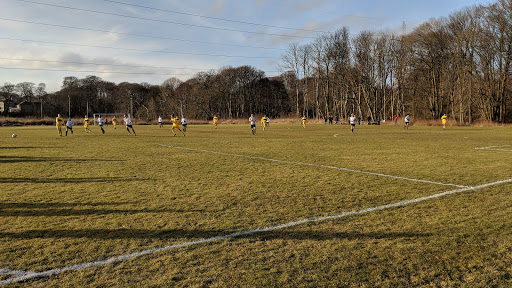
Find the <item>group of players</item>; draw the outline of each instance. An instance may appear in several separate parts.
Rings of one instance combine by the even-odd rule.
[[[63,136],[62,129],[64,125],[66,128],[65,135],[68,136],[68,131],[73,135],[73,127],[75,124],[73,120],[69,117],[65,123],[60,113],[56,118],[56,126],[59,136]],[[124,123],[126,127],[126,129],[130,135],[133,133],[134,137],[136,135],[130,115],[125,114],[123,118]],[[86,114],[82,122],[83,122],[84,127],[86,134],[92,131],[89,129],[90,121]],[[100,116],[97,120],[99,126],[103,134],[105,134],[103,127],[107,122],[106,118]],[[115,130],[118,123],[116,118],[117,117],[113,116],[111,121]],[[129,129],[133,130],[131,133]]]
[[[188,119],[182,116],[181,119],[177,116],[173,115],[171,117],[173,136],[176,136],[176,130],[180,131],[184,137],[188,124]],[[74,121],[70,118],[65,122],[59,113],[56,119],[56,125],[59,135],[63,136],[62,128],[65,124],[66,128],[65,135],[67,136],[69,130],[72,135],[73,132]],[[132,131],[134,136],[136,136],[132,121],[129,115],[125,114],[123,118],[124,123],[129,134],[131,135],[130,128]],[[256,133],[256,124],[257,120],[253,113],[250,115],[249,120],[251,127],[251,131],[254,136]],[[261,119],[261,125],[263,128],[263,132],[270,124],[270,120],[265,114]],[[354,133],[355,125],[356,127],[357,117],[353,113],[349,118],[352,133]],[[90,120],[86,114],[83,121],[84,128],[86,133],[92,132],[89,128]],[[101,115],[97,120],[99,126],[103,134],[105,134],[103,127],[107,122]],[[408,130],[410,121],[410,115],[406,115],[404,119],[405,124],[404,128]],[[446,113],[441,117],[443,129],[446,128],[447,117]],[[217,129],[219,121],[218,117],[214,115],[213,120],[214,128]],[[306,128],[307,119],[304,115],[301,119],[302,127]],[[118,123],[115,116],[111,119],[114,128],[115,130]],[[159,127],[163,128],[163,118],[159,115],[158,120]],[[398,116],[393,116],[394,123],[397,125]],[[180,124],[183,128],[181,130]]]
[[[253,113],[251,115],[249,119],[249,120],[251,127],[251,131],[254,136],[256,132],[256,122],[257,120]],[[261,126],[263,127],[263,131],[266,130],[264,129],[270,125],[270,118],[268,118],[265,114],[261,119]]]
[[[351,132],[354,133],[354,130],[357,122],[358,124],[361,118],[357,118],[355,114],[351,114],[349,118],[349,122],[351,127]],[[411,118],[409,114],[407,114],[404,118],[404,129],[409,129],[409,125],[411,120]],[[446,114],[445,114],[441,117],[443,129],[447,128],[446,127],[447,120],[448,118]],[[301,119],[301,121],[303,128],[306,128],[307,119],[304,115]],[[396,125],[398,125],[398,116],[394,115],[393,118],[395,126]],[[330,120],[333,117],[329,117]]]
[[[181,132],[184,137],[187,127],[188,123],[188,119],[183,116],[182,115],[181,122],[179,117],[174,115],[171,115],[172,128],[171,130],[173,134],[173,136],[176,136],[176,131],[174,130],[177,130]],[[163,119],[160,115],[158,118],[158,123],[160,128],[164,127],[163,126]],[[180,128],[180,124],[182,125],[183,129]]]

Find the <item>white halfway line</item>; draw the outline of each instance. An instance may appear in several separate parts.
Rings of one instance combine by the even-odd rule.
[[[397,179],[411,181],[426,183],[439,185],[450,186],[461,188],[468,188],[468,186],[459,185],[455,184],[450,184],[432,181],[404,177],[385,174],[352,169],[318,164],[314,164],[308,163],[298,162],[274,159],[261,157],[236,154],[206,150],[200,149],[188,148],[176,146],[172,146],[161,144],[161,146],[171,148],[201,152],[211,153],[215,154],[253,159],[284,163],[289,164],[302,165],[319,167],[339,170],[351,172],[355,173],[359,173],[377,176]]]
[[[457,193],[485,188],[490,186],[508,183],[512,182],[512,178],[503,180],[472,187],[467,187],[409,200],[359,210],[355,210],[334,215],[305,219],[288,223],[232,233],[208,238],[204,238],[172,245],[164,247],[149,249],[129,254],[114,257],[103,260],[78,264],[62,268],[54,269],[41,272],[26,272],[24,275],[0,281],[0,285],[12,284],[29,280],[36,278],[48,277],[53,275],[57,275],[67,271],[75,271],[87,268],[99,266],[131,259],[138,257],[157,253],[198,244],[207,243],[237,237],[244,236],[286,228],[308,223],[312,223],[322,221],[336,219],[353,215],[361,214],[403,206]]]

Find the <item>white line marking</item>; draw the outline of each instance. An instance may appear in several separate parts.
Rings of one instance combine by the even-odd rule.
[[[508,147],[512,146],[512,145],[502,145],[500,146],[495,146],[479,147],[474,148],[477,149],[484,149],[497,148],[504,147]]]
[[[0,275],[8,275],[19,276],[23,276],[30,273],[34,273],[36,272],[30,271],[24,271],[16,270],[4,269],[0,269]]]
[[[355,173],[359,173],[377,176],[397,179],[418,182],[440,185],[457,187],[460,188],[468,188],[468,186],[431,181],[397,176],[384,174],[380,173],[370,172],[339,167],[317,164],[280,160],[255,156],[249,156],[245,155],[235,154],[205,150],[201,149],[187,148],[176,146],[171,146],[162,144],[158,144],[164,147],[201,152],[211,153],[216,154],[228,156],[242,157],[245,158],[262,160],[289,164],[311,166],[333,169]]]
[[[495,146],[481,147],[477,147],[473,149],[480,150],[484,150],[501,151],[512,152],[512,150],[508,149],[497,149],[499,148],[508,147],[512,146],[512,145],[504,145],[500,146]]]
[[[334,137],[336,137],[340,134],[334,134]]]
[[[225,235],[222,235],[204,239],[204,238],[172,245],[164,247],[149,249],[129,254],[114,257],[103,260],[83,263],[62,268],[54,269],[41,272],[28,272],[25,275],[0,281],[0,285],[12,284],[38,278],[46,277],[60,274],[67,271],[75,271],[83,269],[131,259],[145,255],[148,255],[198,244],[206,243],[242,236],[244,236],[291,227],[303,224],[335,219],[339,218],[397,207],[420,202],[440,197],[472,190],[482,189],[491,186],[508,183],[512,182],[512,178],[509,179],[493,182],[473,187],[467,187],[409,200],[359,210],[355,210],[334,215],[305,219],[273,226],[237,232]]]

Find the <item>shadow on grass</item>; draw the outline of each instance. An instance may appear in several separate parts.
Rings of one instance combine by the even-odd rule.
[[[362,239],[397,239],[408,238],[429,237],[434,235],[430,233],[402,232],[371,232],[367,233],[351,232],[315,231],[274,231],[256,234],[249,238],[257,238],[266,241],[277,239],[294,240],[309,240],[307,239],[318,240],[343,239],[351,240]]]
[[[133,178],[117,177],[98,177],[76,178],[0,178],[0,183],[35,183],[39,184],[46,183],[101,183],[120,182],[143,181],[147,181],[152,179],[137,178],[134,176]]]
[[[48,209],[67,208],[89,206],[116,206],[121,205],[138,204],[135,202],[97,202],[63,203],[24,203],[8,202],[6,203],[0,203],[0,209]]]
[[[15,147],[0,147],[0,149],[55,149],[55,147],[44,147],[38,146],[40,147],[34,146],[35,147],[29,146],[17,146]]]
[[[186,210],[182,209],[112,209],[71,209],[73,208],[65,209],[58,209],[47,208],[43,209],[0,209],[0,217],[56,217],[79,216],[106,215],[112,214],[131,215],[143,213],[151,213],[155,214],[162,213],[179,213],[194,212],[203,213],[207,210],[195,209]]]
[[[159,230],[125,229],[77,229],[75,230],[32,230],[21,232],[0,232],[0,238],[23,239],[52,238],[70,238],[109,239],[159,239],[190,238],[190,240],[204,238],[204,239],[218,236],[229,235],[237,231],[215,230],[185,230],[181,229]],[[320,241],[324,240],[343,239],[351,240],[364,239],[397,239],[410,238],[429,237],[434,234],[428,233],[415,233],[411,232],[387,233],[383,232],[361,233],[349,233],[347,232],[337,233],[330,231],[321,232],[315,231],[275,231],[258,233],[234,237],[236,238],[255,239],[261,241],[265,241],[277,239],[290,240],[316,240]]]
[[[115,162],[122,162],[126,160],[97,159],[92,158],[84,159],[65,158],[59,157],[43,157],[23,156],[0,156],[0,163],[7,163],[30,162],[87,162],[92,161]]]

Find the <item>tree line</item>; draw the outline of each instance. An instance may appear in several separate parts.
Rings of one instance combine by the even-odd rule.
[[[468,7],[447,17],[432,19],[406,34],[404,25],[402,33],[364,31],[351,38],[347,27],[318,37],[311,43],[303,45],[291,44],[281,59],[280,69],[288,72],[285,76],[287,91],[293,99],[295,114],[310,117],[323,117],[334,114],[347,118],[353,113],[374,119],[392,119],[393,115],[411,114],[417,119],[438,119],[445,113],[462,124],[470,124],[477,120],[504,122],[512,120],[510,87],[512,51],[512,0],[500,0],[491,5]]]
[[[15,84],[5,83],[0,89],[1,100],[13,103],[25,99],[36,99],[42,103],[41,114],[51,116],[61,114],[81,117],[87,113],[129,113],[139,119],[155,119],[159,115],[182,114],[193,119],[210,119],[215,115],[222,118],[245,118],[252,114],[265,114],[272,118],[293,117],[324,118],[335,114],[345,120],[352,114],[373,119],[392,119],[394,115],[403,116],[410,114],[417,119],[438,119],[445,113],[462,124],[470,124],[478,120],[512,122],[510,77],[512,70],[512,0],[498,0],[495,4],[469,7],[442,18],[432,19],[407,34],[403,26],[402,33],[363,31],[352,37],[347,27],[319,36],[307,44],[291,43],[280,59],[279,67],[282,72],[278,77],[268,78],[263,71],[250,66],[230,67],[198,73],[185,82],[171,76],[160,85],[144,83],[113,83],[91,75],[81,79],[72,76],[64,77],[60,91],[46,94],[44,83],[37,84],[26,82]]]
[[[43,82],[37,86],[33,83],[25,82],[17,84],[5,83],[0,89],[0,96],[9,103],[18,103],[23,100],[38,101],[42,104],[41,115],[53,116],[59,113],[73,117],[82,117],[87,114],[98,113],[129,113],[139,119],[155,119],[160,115],[166,117],[173,115],[184,115],[192,119],[210,119],[216,116],[223,118],[235,118],[248,117],[250,113],[267,114],[271,117],[279,117],[287,112],[287,94],[283,82],[278,79],[270,79],[266,77],[264,72],[253,67],[247,66],[227,67],[214,71],[200,72],[190,79],[184,82],[174,77],[167,79],[160,85],[129,83],[125,82],[117,84],[104,80],[99,77],[91,75],[81,79],[73,76],[64,77],[60,91],[53,93],[46,93]],[[39,116],[39,112],[31,114]],[[4,114],[9,115],[7,109]]]

